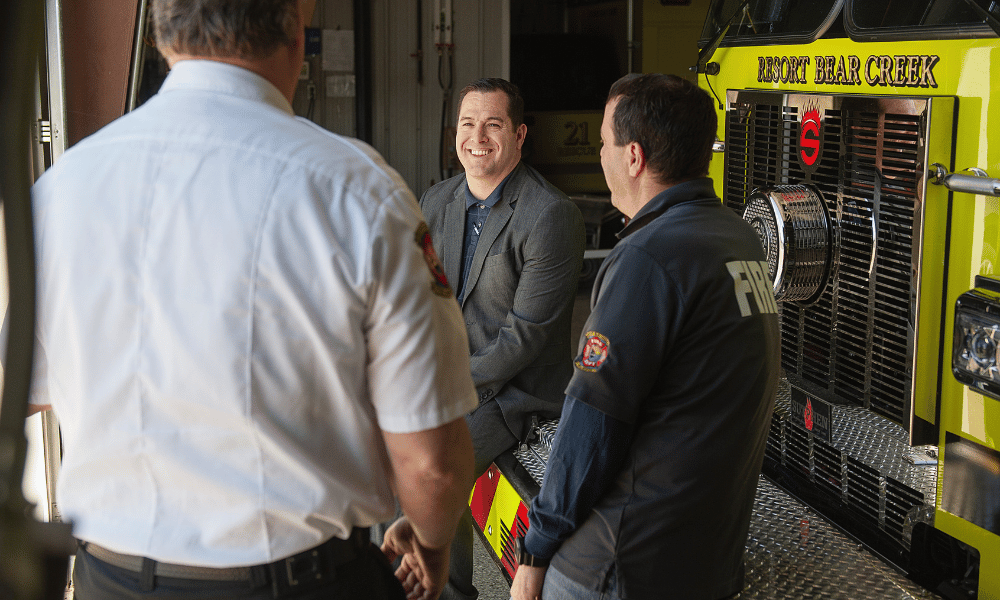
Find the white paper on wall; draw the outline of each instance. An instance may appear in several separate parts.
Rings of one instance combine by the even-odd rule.
[[[322,33],[322,67],[324,71],[354,71],[354,30],[339,30],[325,29]]]

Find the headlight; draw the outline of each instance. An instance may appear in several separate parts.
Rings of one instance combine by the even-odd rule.
[[[1000,399],[1000,358],[997,353],[1000,348],[1000,279],[983,276],[976,276],[976,288],[961,295],[956,302],[954,345],[952,360],[953,373],[958,381],[983,394]]]

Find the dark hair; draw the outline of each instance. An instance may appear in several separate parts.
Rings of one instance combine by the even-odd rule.
[[[481,78],[467,85],[459,91],[459,111],[467,93],[474,92],[486,93],[499,91],[505,93],[508,99],[508,115],[512,122],[515,129],[523,123],[524,116],[524,101],[520,93],[518,86],[506,80],[499,78]]]
[[[151,0],[155,35],[158,46],[171,52],[193,56],[220,57],[264,58],[272,54],[280,47],[291,43],[297,35],[299,0]]]
[[[613,142],[617,147],[636,141],[644,152],[647,164],[663,183],[674,183],[707,175],[717,128],[717,118],[713,102],[709,95],[694,84],[677,76],[654,73],[626,75],[613,84],[608,95],[608,101],[618,98],[612,122]]]

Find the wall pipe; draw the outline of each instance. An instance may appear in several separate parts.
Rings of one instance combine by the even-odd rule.
[[[371,144],[373,139],[373,90],[372,39],[372,12],[371,3],[367,0],[353,0],[355,59],[355,94],[356,136],[367,143]]]
[[[627,41],[626,45],[627,49],[627,72],[630,73],[635,72],[633,68],[634,36],[634,0],[628,0],[627,5]]]
[[[131,73],[127,95],[126,113],[134,110],[138,104],[138,96],[144,68],[144,55],[145,37],[148,15],[148,1],[140,0],[138,4],[138,12],[136,22],[135,35],[132,58]]]

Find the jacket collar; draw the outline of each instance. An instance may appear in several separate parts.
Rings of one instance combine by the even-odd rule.
[[[713,198],[718,201],[711,178],[705,177],[685,181],[672,186],[656,195],[645,204],[617,235],[620,240],[640,229],[664,213],[670,208],[682,203]]]

